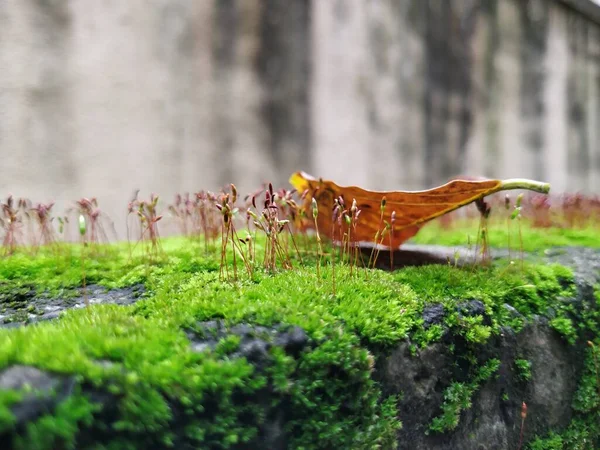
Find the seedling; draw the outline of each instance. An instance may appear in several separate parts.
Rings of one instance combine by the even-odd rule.
[[[107,220],[105,215],[98,206],[97,198],[81,198],[75,202],[75,207],[68,210],[67,213],[69,214],[74,211],[78,215],[75,217],[83,216],[86,222],[86,241],[93,252],[97,251],[101,242],[108,243],[109,241],[108,237],[104,228],[103,221]]]
[[[361,212],[362,211],[358,209],[356,199],[353,199],[351,210],[351,222],[352,236],[356,235],[356,230]],[[362,261],[362,253],[359,248],[358,243],[353,243],[352,245],[353,257],[351,257],[350,275],[352,275],[353,267],[358,265],[358,259],[359,255],[364,266],[364,261]]]
[[[481,241],[482,245],[481,249],[482,259],[483,264],[485,265],[489,264],[490,260],[489,246],[488,237],[488,220],[491,213],[491,206],[482,199],[479,199],[474,202],[480,214],[480,222],[478,234],[478,240],[481,235]]]
[[[293,195],[297,192],[294,190],[289,191],[284,189],[282,189],[276,193],[276,197],[279,199],[278,203],[283,220],[288,220],[285,226],[288,232],[288,234],[300,263],[303,264],[302,258],[294,237],[294,233],[298,231],[297,225],[298,221],[299,207],[293,198]],[[286,237],[286,254],[287,252],[287,235]]]
[[[521,269],[523,272],[524,264],[524,260],[523,245],[521,225],[521,211],[522,205],[523,195],[521,192],[517,197],[514,209],[511,215],[511,220],[518,220],[518,228],[520,244]]]
[[[10,194],[5,202],[0,203],[1,212],[0,221],[0,227],[2,227],[4,234],[2,244],[6,255],[13,255],[18,245],[22,244],[21,239],[22,235],[23,217],[24,208],[28,205],[25,199],[20,199],[15,203],[13,196]]]
[[[320,273],[321,260],[323,252],[321,243],[321,239],[318,226],[318,205],[316,200],[313,196],[311,203],[312,209],[312,214],[314,222],[316,233],[316,237],[318,249],[317,272],[317,277],[320,281],[321,278]]]
[[[209,244],[213,244],[221,231],[219,215],[212,206],[218,202],[217,196],[211,192],[200,191],[195,194],[195,220],[196,222],[195,229],[198,236],[202,235],[204,240],[205,254],[209,254]]]
[[[378,254],[379,254],[379,248],[380,242],[383,242],[385,229],[384,227],[384,219],[383,219],[387,201],[385,195],[380,202],[380,216],[378,229],[375,235],[373,248],[372,249],[368,264],[368,267],[375,267]],[[374,254],[375,258],[373,259]]]
[[[51,211],[54,204],[53,202],[48,204],[37,203],[35,207],[30,208],[31,215],[37,223],[39,230],[39,237],[33,241],[34,251],[37,251],[38,248],[45,245],[50,246],[56,243],[55,233],[52,224],[53,218],[51,215]],[[64,227],[64,223],[62,219],[60,219],[60,226]]]
[[[189,193],[185,193],[183,196],[180,194],[176,194],[174,203],[168,207],[170,214],[177,219],[181,232],[182,236],[190,236],[190,227],[193,233],[194,225],[193,227],[194,204],[190,197]]]
[[[158,222],[164,217],[158,211],[157,207],[159,199],[159,195],[151,194],[149,201],[141,201],[137,199],[137,192],[136,197],[129,203],[128,214],[135,214],[139,222],[140,236],[136,245],[141,242],[149,242],[148,246],[144,245],[144,249],[147,257],[150,261],[156,260],[162,251],[160,240],[160,236],[158,228]]]
[[[286,269],[291,269],[292,265],[287,251],[287,247],[280,245],[279,237],[289,224],[289,219],[279,219],[279,207],[277,204],[278,195],[273,190],[272,184],[269,183],[268,188],[265,193],[264,209],[259,217],[251,211],[249,213],[252,217],[254,226],[259,230],[265,233],[266,237],[264,259],[264,265],[265,269],[271,272],[275,271],[278,258],[281,262],[282,266]]]
[[[83,214],[80,214],[78,219],[79,225],[79,232],[82,242],[81,258],[82,266],[82,278],[83,288],[84,302],[87,308],[89,306],[89,301],[87,297],[86,286],[85,258],[86,248],[87,244],[86,239],[86,230],[87,232],[86,220]]]
[[[374,257],[372,268],[375,268],[381,249],[384,244],[386,235],[390,235],[390,253],[393,253],[393,249],[391,247],[392,240],[391,227],[391,223],[383,219],[385,209],[387,202],[385,195],[381,202],[381,208],[380,226],[378,231],[379,235],[379,240],[375,246],[375,259]],[[382,222],[383,224],[383,228],[381,228]],[[394,222],[395,220],[395,213],[394,215]]]
[[[338,222],[338,218],[341,214],[341,206],[336,198],[332,214],[332,244],[335,240],[335,226]],[[335,267],[335,251],[332,245],[331,254],[332,279],[332,288],[333,296],[337,295],[336,294],[336,290]],[[341,234],[341,228],[340,231]]]
[[[62,241],[64,242],[68,241],[68,237],[67,234],[69,219],[68,221],[68,216],[60,217],[61,216],[57,217],[58,227],[58,233],[63,236]]]
[[[215,207],[222,213],[222,237],[221,254],[220,275],[222,279],[225,279],[224,273],[227,274],[227,267],[226,258],[228,243],[231,242],[233,257],[233,267],[234,281],[237,281],[237,252],[239,251],[247,270],[249,276],[252,277],[252,269],[240,246],[241,241],[238,237],[235,227],[234,220],[238,213],[238,209],[235,205],[237,198],[237,190],[234,184],[230,184],[231,194],[226,193],[222,194],[220,203],[215,203]]]
[[[392,245],[392,239],[394,232],[394,227],[396,219],[396,211],[393,211],[391,215],[390,225],[391,227],[391,232],[389,235],[390,260],[390,270],[393,271],[394,269],[394,250],[395,250]]]

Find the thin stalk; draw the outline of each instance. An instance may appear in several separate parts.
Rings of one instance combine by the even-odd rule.
[[[336,289],[335,266],[335,249],[333,245],[333,244],[335,240],[335,214],[334,217],[332,221],[332,233],[331,252],[331,256],[332,278],[332,291],[334,298],[336,294]]]
[[[293,245],[297,255],[299,259],[300,264],[303,265],[303,261],[297,245],[294,238],[293,234],[290,227],[289,228],[289,224],[286,225],[286,226],[291,239]]]
[[[82,255],[81,259],[82,265],[82,272],[83,290],[84,302],[87,308],[88,306],[89,308],[89,300],[87,296],[86,282],[85,261],[85,251],[86,243],[84,238],[82,249]]]
[[[525,402],[522,403],[521,416],[522,420],[521,422],[520,433],[519,444],[517,450],[521,450],[522,448],[524,435],[525,421],[525,420],[527,416],[527,406]]]
[[[594,361],[594,365],[597,383],[598,396],[600,400],[600,366],[598,361],[598,357],[596,352],[596,348],[593,342],[592,341],[588,341],[588,345],[591,347],[592,355]]]
[[[521,272],[523,272],[524,268],[524,259],[523,240],[522,236],[521,221],[519,216],[518,221],[519,240],[520,242],[520,256],[521,268]]]

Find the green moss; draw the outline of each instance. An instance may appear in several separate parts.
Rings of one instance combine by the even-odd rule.
[[[518,374],[519,378],[524,381],[529,381],[532,375],[531,370],[531,366],[532,366],[531,362],[525,359],[516,359],[515,364]]]
[[[436,433],[441,433],[453,430],[458,426],[461,412],[471,407],[471,400],[473,395],[483,382],[491,378],[497,371],[500,365],[500,361],[496,359],[491,359],[481,366],[477,368],[470,381],[465,383],[454,382],[444,391],[444,401],[441,407],[442,411],[441,415],[433,419],[430,425],[429,430]]]
[[[559,265],[538,265],[526,264],[523,272],[511,266],[506,267],[461,269],[450,266],[438,265],[409,268],[396,272],[393,279],[412,288],[417,297],[420,312],[429,304],[441,303],[447,312],[444,322],[449,329],[474,344],[484,343],[492,335],[499,332],[502,326],[510,326],[518,331],[523,326],[523,320],[536,314],[545,315],[551,310],[561,319],[570,320],[568,316],[571,312],[563,301],[575,295],[572,270]],[[474,299],[481,301],[491,321],[491,325],[484,324],[482,315],[466,316],[457,310],[457,306]],[[430,333],[418,326],[415,337],[420,345],[426,345],[441,336],[440,329],[433,329]],[[513,317],[504,305],[512,305],[523,317]],[[417,323],[423,323],[418,318]]]
[[[547,249],[553,247],[576,246],[583,246],[593,248],[599,248],[598,229],[593,227],[580,229],[556,228],[533,228],[524,222],[521,227],[523,250],[530,252]],[[454,246],[473,246],[477,243],[478,227],[478,221],[459,221],[448,228],[442,228],[439,223],[434,221],[424,226],[413,239],[414,243]],[[510,230],[510,245],[514,255],[518,255],[520,248],[520,240],[516,221],[512,222],[508,231],[505,221],[493,221],[488,228],[488,238],[490,246],[498,248],[508,248]]]
[[[462,269],[448,266],[409,268],[393,273],[356,271],[343,264],[336,265],[337,290],[333,297],[331,286],[332,268],[325,263],[317,280],[313,259],[292,270],[269,275],[258,269],[251,280],[244,276],[236,283],[219,281],[216,253],[205,255],[203,246],[181,239],[167,239],[163,244],[166,254],[151,264],[139,253],[130,257],[127,245],[116,246],[86,262],[87,281],[111,288],[144,282],[150,295],[132,306],[100,305],[68,312],[58,321],[12,330],[0,330],[0,370],[13,364],[24,364],[61,374],[75,374],[80,385],[91,386],[114,397],[115,411],[103,419],[106,430],[95,430],[98,424],[89,418],[106,413],[83,391],[31,425],[19,438],[19,446],[34,448],[44,434],[53,446],[72,447],[80,428],[106,436],[105,448],[155,447],[188,445],[205,448],[228,448],[253,441],[271,411],[285,407],[286,427],[293,448],[393,448],[399,424],[395,397],[384,397],[372,376],[374,359],[369,350],[385,351],[407,338],[421,347],[440,339],[447,330],[467,342],[470,352],[506,326],[520,327],[531,315],[553,313],[557,326],[571,319],[576,337],[593,326],[597,311],[589,310],[580,322],[572,320],[578,315],[561,301],[574,293],[572,272],[562,267],[526,264],[524,272],[510,267]],[[0,301],[21,303],[27,311],[31,292],[61,295],[81,284],[81,263],[76,246],[63,254],[45,253],[32,258],[22,254],[6,259],[0,267]],[[241,342],[235,335],[220,340],[215,349],[194,353],[185,330],[199,330],[198,322],[219,319],[227,326],[242,323],[267,326],[299,326],[307,332],[311,345],[294,358],[275,346],[271,350],[268,364],[260,370],[245,360],[231,357]],[[432,424],[432,431],[452,430],[479,385],[497,369],[493,359],[473,371],[469,380],[450,385],[441,416]],[[0,430],[10,430],[15,424],[9,407],[19,399],[17,392],[0,393]],[[440,302],[446,310],[444,322],[424,329],[422,315],[425,306]],[[481,300],[487,316],[464,314],[459,306],[471,300]],[[268,388],[273,401],[267,406],[256,400]],[[513,317],[503,305],[510,304],[523,316]],[[172,429],[175,420],[181,428],[176,434]],[[471,353],[456,356],[471,359]]]
[[[68,398],[58,406],[54,414],[47,414],[32,422],[28,423],[24,434],[18,437],[14,443],[13,443],[15,450],[28,450],[33,448],[41,450],[52,450],[57,448],[72,449],[77,449],[76,437],[76,433],[79,427],[92,425],[93,415],[99,408],[91,403],[88,399],[80,395],[75,394]]]
[[[358,280],[341,289],[336,300],[315,283],[309,268],[295,273],[283,273],[275,277],[261,275],[257,281],[235,284],[221,283],[214,272],[201,272],[193,275],[166,271],[153,280],[155,296],[133,307],[99,306],[66,313],[60,322],[0,332],[0,368],[16,363],[27,364],[55,372],[79,374],[83,380],[118,395],[118,415],[108,426],[117,434],[121,446],[134,442],[151,447],[174,441],[170,434],[174,408],[184,410],[189,417],[185,440],[210,448],[225,448],[254,439],[258,427],[265,419],[265,411],[251,400],[252,395],[271,383],[278,387],[274,401],[293,405],[287,426],[298,447],[314,448],[314,442],[319,441],[320,448],[371,448],[379,442],[391,442],[399,423],[395,416],[394,399],[383,399],[371,376],[373,360],[368,351],[361,346],[359,335],[369,337],[372,342],[393,342],[405,337],[412,324],[411,316],[401,314],[401,307],[416,309],[415,300],[409,289],[396,283],[386,274],[376,274],[370,287],[357,291]],[[243,359],[229,359],[225,356],[237,347],[240,338],[228,337],[221,341],[214,352],[194,353],[183,330],[195,322],[220,317],[230,324],[245,320],[264,325],[283,323],[303,326],[317,345],[295,360],[278,353],[273,354],[273,365],[267,373],[259,373]],[[56,432],[44,421],[43,430],[68,447],[72,438]],[[37,444],[33,430],[22,437],[24,443]],[[5,419],[1,426],[10,428],[11,420]],[[390,305],[399,312],[385,314]],[[207,404],[213,405],[209,414],[204,409]],[[340,269],[340,275],[348,276],[348,270]]]
[[[0,390],[0,434],[12,428],[15,423],[15,417],[11,411],[11,407],[15,404],[22,400],[23,396],[22,392],[11,390]]]

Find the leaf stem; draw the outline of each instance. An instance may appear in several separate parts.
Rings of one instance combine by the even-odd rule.
[[[495,188],[493,192],[505,190],[524,189],[537,192],[539,193],[548,194],[550,190],[550,184],[527,179],[508,179],[502,181],[496,190]]]

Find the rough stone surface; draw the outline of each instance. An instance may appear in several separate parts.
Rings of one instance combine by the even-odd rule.
[[[396,348],[378,357],[375,375],[389,394],[403,394],[398,414],[404,425],[399,434],[399,450],[515,450],[519,441],[521,404],[524,400],[529,405],[525,441],[537,435],[545,435],[550,429],[559,430],[567,426],[572,416],[571,405],[583,365],[585,345],[572,347],[550,326],[546,317],[533,316],[519,333],[505,327],[499,336],[491,338],[477,353],[478,359],[498,358],[501,362],[497,377],[484,383],[473,396],[471,408],[461,414],[458,429],[442,435],[425,434],[432,419],[440,414],[444,390],[453,381],[464,381],[465,372],[448,349],[450,343],[458,348],[466,343],[459,338],[445,335],[440,342],[412,354],[408,343],[402,343]],[[597,307],[593,293],[593,286],[600,281],[600,250],[585,248],[554,249],[543,256],[528,255],[540,261],[556,262],[573,268],[577,290],[573,301],[580,307]],[[468,300],[457,305],[458,313],[466,315],[486,314],[483,303],[478,300]],[[518,377],[514,359],[525,359],[531,362],[531,379],[525,383]],[[432,305],[424,309],[423,317],[426,324],[440,321],[444,310],[438,305]],[[514,307],[507,304],[503,306],[514,316],[521,316]]]
[[[124,237],[123,199],[136,188],[170,198],[177,192],[202,188],[213,189],[233,181],[244,192],[267,180],[282,185],[293,171],[303,169],[345,184],[356,184],[375,189],[422,189],[446,182],[449,177],[468,174],[502,178],[519,177],[538,178],[550,182],[556,192],[577,191],[597,192],[600,187],[599,134],[600,89],[597,80],[600,69],[600,24],[564,3],[590,5],[597,18],[600,7],[587,0],[380,0],[293,1],[257,0],[158,0],[102,1],[1,0],[0,7],[0,190],[42,201],[56,200],[59,211],[84,192],[92,192]]]
[[[0,372],[0,390],[14,390],[27,392],[23,395],[22,400],[13,406],[12,411],[16,420],[17,427],[22,427],[27,423],[50,411],[70,394],[75,384],[74,378],[49,374],[36,368],[22,365],[14,365]]]
[[[91,285],[85,289],[85,295],[83,288],[74,289],[75,295],[68,298],[54,297],[43,295],[37,295],[34,289],[17,292],[0,299],[0,327],[16,327],[32,323],[58,318],[65,310],[85,307],[85,299],[90,305],[101,304],[107,304],[130,305],[137,301],[143,294],[145,290],[144,285],[137,285],[129,287],[109,290],[101,286]]]
[[[198,323],[193,331],[187,331],[190,339],[192,348],[196,351],[203,351],[215,348],[221,339],[230,335],[235,335],[241,337],[239,348],[229,356],[234,357],[244,357],[257,365],[268,361],[268,353],[271,346],[275,345],[284,349],[287,353],[296,356],[309,344],[308,334],[301,328],[296,326],[271,328],[242,323],[227,328],[221,320],[212,320]]]
[[[428,328],[432,325],[442,323],[445,315],[444,306],[441,304],[436,304],[425,307],[422,315],[424,323],[424,327]]]

